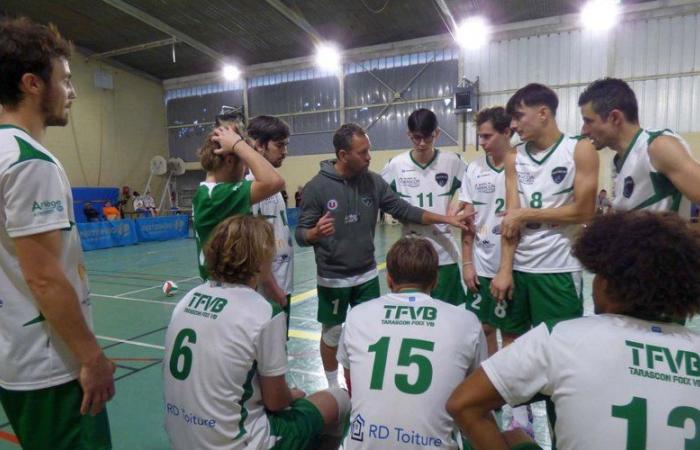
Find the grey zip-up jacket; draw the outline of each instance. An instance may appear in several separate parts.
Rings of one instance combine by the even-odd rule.
[[[302,246],[313,245],[314,249],[318,275],[325,278],[339,279],[360,275],[376,268],[374,240],[377,217],[380,209],[399,220],[417,223],[421,223],[424,210],[413,206],[399,197],[382,178],[379,174],[368,171],[352,179],[346,180],[337,173],[334,166],[335,160],[321,161],[321,171],[304,187],[298,224],[295,234],[297,243]],[[335,233],[312,244],[308,243],[305,239],[306,230],[314,227],[318,221],[328,210],[334,219]]]

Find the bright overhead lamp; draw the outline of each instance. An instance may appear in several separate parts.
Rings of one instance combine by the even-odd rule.
[[[332,43],[322,43],[317,46],[316,49],[315,61],[317,66],[323,70],[331,72],[336,72],[340,71],[341,63],[341,55],[340,51],[336,45]]]
[[[482,47],[488,42],[491,32],[491,26],[485,18],[480,16],[475,16],[463,20],[458,26],[454,38],[458,45],[465,49],[474,50]]]
[[[222,71],[222,75],[226,81],[232,81],[236,80],[241,77],[241,72],[239,68],[233,65],[228,64],[223,67]]]
[[[603,32],[612,29],[618,21],[620,12],[620,0],[589,0],[581,10],[581,22],[584,27],[593,31]]]

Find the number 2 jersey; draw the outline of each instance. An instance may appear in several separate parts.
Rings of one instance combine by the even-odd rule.
[[[413,159],[410,151],[401,154],[390,160],[381,173],[382,177],[400,197],[413,205],[428,211],[438,214],[446,215],[453,196],[460,188],[466,165],[456,153],[446,152],[435,149],[434,158],[425,165],[421,165]],[[424,225],[412,223],[404,223],[402,231],[404,236],[411,235],[420,236],[429,240],[438,254],[440,265],[454,264],[460,261],[458,249],[449,225],[443,224]]]
[[[563,450],[620,449],[700,449],[700,335],[681,325],[647,321],[619,315],[604,314],[560,322],[551,329],[544,323],[527,333],[483,363],[482,368],[503,398],[511,405],[517,405],[530,400],[537,392],[551,397],[556,409],[555,431],[557,448]]]
[[[286,335],[286,318],[279,308],[266,300],[248,286],[211,283],[203,284],[189,292],[175,307],[166,335],[164,361],[165,427],[174,450],[212,449],[231,450],[272,448],[276,440],[270,433],[270,425],[264,409],[258,376],[282,376],[287,372]]]
[[[530,152],[530,143],[525,143],[516,147],[517,153],[515,167],[521,208],[557,208],[573,202],[575,172],[574,153],[578,138],[562,134],[557,142],[549,149],[535,153]],[[571,249],[576,234],[580,226],[544,223],[526,223],[521,228],[521,236],[515,253],[513,269],[529,273],[559,273],[579,271],[583,268],[572,254]]]
[[[445,408],[449,395],[466,376],[477,368],[487,354],[485,340],[480,321],[470,312],[416,291],[388,294],[355,307],[349,313],[338,350],[338,362],[351,371],[352,411],[350,430],[344,442],[344,449],[424,449],[428,448],[457,449],[459,436],[454,423]]]

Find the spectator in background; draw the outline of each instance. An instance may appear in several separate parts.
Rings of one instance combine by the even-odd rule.
[[[122,219],[126,217],[125,213],[128,207],[129,202],[131,199],[130,187],[126,186],[122,186],[122,192],[121,197],[117,204],[117,208],[119,209],[120,215]]]
[[[105,218],[110,221],[120,219],[121,215],[119,210],[110,203],[112,202],[106,201],[104,206],[102,212]]]
[[[150,217],[150,212],[145,208],[144,200],[140,193],[134,190],[133,197],[133,209],[139,216]]]
[[[609,213],[612,207],[612,204],[607,196],[607,192],[605,189],[601,189],[596,200],[596,215],[600,215]]]
[[[154,217],[158,215],[158,210],[156,207],[154,198],[151,196],[151,192],[147,191],[141,198],[142,198],[144,208],[149,212],[150,216]]]
[[[286,191],[287,190],[282,190],[281,193],[284,203],[285,207],[289,206],[288,205],[288,195]]]
[[[101,214],[93,207],[91,203],[87,202],[84,204],[83,211],[85,216],[88,222],[97,222],[101,220]]]
[[[302,194],[302,187],[300,186],[298,186],[298,188],[295,194],[295,207],[298,208],[299,208],[301,204]]]

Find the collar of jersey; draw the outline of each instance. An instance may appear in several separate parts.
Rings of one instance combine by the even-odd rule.
[[[627,148],[623,154],[622,160],[617,168],[618,172],[620,171],[623,166],[632,149],[636,143],[639,137],[644,130],[640,128],[635,135],[631,141]]]
[[[243,288],[252,290],[254,289],[249,286],[244,284],[239,284],[223,282],[211,280],[209,282],[209,286],[215,288]]]
[[[29,132],[26,130],[22,128],[15,125],[9,124],[0,124],[0,129],[16,129],[22,131],[27,134],[29,135]]]
[[[565,135],[562,133],[559,138],[551,148],[551,150],[547,151],[544,157],[540,160],[535,159],[529,150],[530,142],[527,143],[525,147],[525,151],[532,161],[540,165],[544,163],[556,150],[559,146],[563,139]]]
[[[407,297],[413,296],[416,297],[426,297],[430,298],[431,297],[427,294],[417,289],[406,289],[408,290],[403,290],[399,292],[392,292],[391,295],[393,295],[398,296],[402,298],[402,300],[407,300]]]
[[[435,148],[433,157],[424,165],[422,165],[414,159],[412,155],[412,151],[409,151],[409,157],[412,162],[423,170],[427,168],[437,159],[439,151],[437,148]]]
[[[499,173],[501,173],[504,169],[504,167],[501,167],[501,169],[496,168],[491,162],[487,153],[485,156],[486,163],[490,169],[491,168],[494,172]]]

